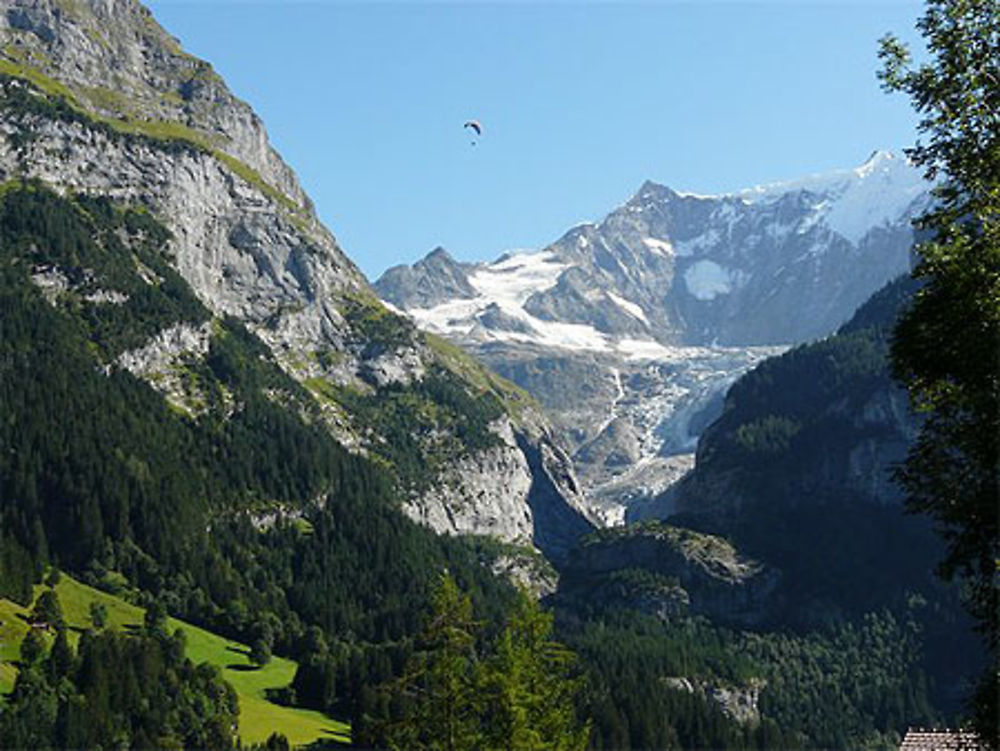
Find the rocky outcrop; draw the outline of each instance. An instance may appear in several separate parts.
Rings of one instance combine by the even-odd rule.
[[[675,583],[685,594],[690,612],[709,616],[722,622],[755,625],[765,622],[777,609],[779,598],[778,589],[781,578],[779,572],[740,554],[723,538],[660,524],[651,524],[598,532],[573,551],[563,576],[566,594],[571,597],[577,587],[589,592],[601,586],[603,581],[619,572],[631,570],[646,572]],[[667,586],[660,594],[657,606],[666,613],[682,610],[685,596]],[[642,594],[649,600],[647,591]]]
[[[722,416],[707,429],[699,446],[695,471],[658,500],[633,509],[632,520],[681,514],[701,518],[711,530],[732,531],[742,525],[742,515],[760,507],[792,509],[810,505],[856,502],[878,506],[899,506],[903,497],[902,489],[893,479],[892,470],[903,461],[919,430],[920,418],[910,408],[908,395],[890,378],[888,360],[889,337],[896,317],[915,290],[914,282],[902,277],[876,294],[838,333],[820,342],[798,348],[750,373],[731,390]],[[787,424],[795,433],[787,442],[763,438],[767,422]]]
[[[701,696],[713,702],[727,715],[742,725],[754,726],[760,722],[760,710],[759,706],[761,693],[766,686],[766,680],[754,678],[741,685],[717,683],[696,678],[676,677],[668,677],[664,679],[667,685],[674,689]]]
[[[535,526],[531,508],[526,502],[532,483],[532,471],[524,454],[518,446],[512,425],[507,418],[492,425],[493,432],[501,439],[498,446],[459,459],[448,474],[434,483],[431,489],[406,503],[403,508],[412,518],[433,528],[440,533],[455,534],[488,534],[509,542],[531,543]]]

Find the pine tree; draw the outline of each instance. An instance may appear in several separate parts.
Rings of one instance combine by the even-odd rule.
[[[979,735],[996,745],[998,736],[997,656],[1000,543],[997,524],[1000,513],[1000,13],[995,0],[931,0],[917,25],[928,47],[929,60],[914,69],[907,48],[891,35],[881,40],[882,78],[886,90],[906,92],[922,117],[918,130],[928,139],[906,152],[932,178],[940,178],[935,204],[917,223],[931,238],[917,247],[919,261],[913,275],[925,283],[895,331],[892,353],[894,375],[907,386],[913,403],[927,415],[920,434],[898,476],[907,492],[909,508],[933,516],[949,544],[940,572],[946,577],[961,576],[971,589],[968,607],[980,625],[992,659],[976,696]]]
[[[498,638],[493,655],[485,664],[480,677],[487,748],[532,751],[551,749],[558,751],[583,750],[587,745],[590,726],[581,726],[576,717],[575,701],[583,680],[574,673],[575,655],[564,646],[552,639],[553,616],[542,610],[534,599],[522,592],[504,630]]]
[[[473,619],[470,598],[462,594],[453,578],[445,573],[440,579],[432,595],[432,612],[428,623],[418,638],[417,650],[407,663],[404,674],[390,687],[401,709],[402,717],[395,717],[382,723],[374,732],[388,748],[404,750],[417,748],[444,751],[460,751],[480,747],[480,725],[475,698],[475,634],[477,625]]]
[[[64,627],[65,623],[61,606],[57,595],[54,590],[46,589],[39,596],[31,615],[33,621],[39,623],[43,623],[53,628],[60,629]]]

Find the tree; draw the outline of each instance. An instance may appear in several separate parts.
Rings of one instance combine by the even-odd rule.
[[[892,35],[882,38],[880,56],[884,65],[880,77],[886,90],[906,92],[922,118],[918,128],[926,140],[906,152],[930,179],[939,179],[935,203],[916,223],[931,238],[917,246],[919,261],[912,275],[924,283],[911,308],[901,318],[894,335],[892,355],[893,374],[907,387],[913,404],[926,415],[920,434],[897,476],[908,493],[908,508],[934,517],[948,544],[940,572],[946,578],[961,576],[970,591],[967,603],[982,632],[991,658],[975,699],[976,726],[983,738],[995,744],[998,737],[998,585],[1000,489],[1000,19],[995,0],[930,0],[917,26],[926,42],[930,60],[914,68],[907,48]]]
[[[41,636],[35,629],[31,629],[26,634],[20,645],[20,656],[22,668],[27,668],[36,664],[42,657],[45,653],[46,648],[44,640]]]
[[[485,748],[531,751],[550,749],[561,751],[582,751],[588,744],[589,726],[581,726],[576,717],[575,702],[582,685],[582,679],[574,674],[575,656],[569,649],[552,639],[553,616],[542,610],[534,599],[522,592],[504,630],[498,638],[493,655],[485,664],[480,681],[481,692],[484,698],[484,716]]]
[[[267,665],[270,661],[271,657],[271,649],[267,642],[262,638],[256,638],[252,645],[249,656],[250,662],[254,665],[260,667]]]
[[[473,620],[471,602],[450,576],[444,575],[432,596],[432,614],[401,677],[391,682],[371,706],[381,716],[373,722],[368,717],[356,727],[361,745],[402,749],[471,749],[515,751],[582,751],[588,744],[589,726],[577,722],[575,707],[582,681],[576,670],[574,653],[551,638],[553,618],[524,592],[508,615],[506,627],[492,645],[490,651],[477,651],[478,624]]]
[[[475,624],[469,597],[461,593],[454,579],[445,573],[440,579],[432,595],[432,612],[429,621],[418,638],[417,650],[407,663],[404,674],[389,687],[401,712],[375,729],[379,742],[393,749],[421,748],[454,751],[479,747],[480,725],[475,696]]]
[[[31,616],[32,620],[37,623],[43,623],[53,628],[60,629],[65,626],[61,605],[58,597],[54,590],[46,589],[40,595],[36,603]]]
[[[164,635],[166,632],[167,618],[167,612],[163,603],[157,599],[153,599],[147,608],[144,615],[144,628],[147,634],[152,635]]]
[[[97,600],[90,602],[89,609],[89,617],[95,629],[100,630],[106,625],[108,612],[106,604]]]

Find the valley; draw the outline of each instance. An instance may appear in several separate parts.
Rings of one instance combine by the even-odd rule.
[[[990,478],[997,398],[994,236],[954,216],[995,217],[995,174],[981,203],[960,204],[949,171],[930,182],[919,152],[876,151],[860,164],[761,186],[704,195],[648,181],[598,221],[573,224],[552,242],[482,262],[462,261],[441,247],[370,282],[321,218],[294,171],[273,148],[261,119],[209,63],[187,52],[138,0],[0,0],[0,745],[22,748],[362,748],[539,749],[897,749],[908,726],[964,726],[990,651],[978,640],[996,583],[974,575],[996,545]],[[505,135],[485,117],[462,155],[464,170]],[[972,276],[941,292],[921,255],[942,252],[937,265]],[[919,245],[914,221],[937,230],[939,243]],[[951,500],[943,517],[934,494],[944,487]],[[939,369],[930,381],[907,358]],[[924,327],[927,305],[947,314]]]

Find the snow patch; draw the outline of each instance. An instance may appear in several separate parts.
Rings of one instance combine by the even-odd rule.
[[[696,262],[685,271],[683,276],[688,292],[698,300],[711,300],[720,295],[727,294],[732,291],[735,279],[731,271],[710,260],[704,259]]]
[[[650,324],[643,310],[639,305],[624,298],[611,291],[606,292],[612,301],[630,315],[648,325]]]
[[[674,254],[674,250],[673,246],[670,242],[651,237],[643,237],[642,242],[650,251],[656,255],[668,257]]]
[[[493,302],[497,302],[501,308],[512,307],[520,308],[531,294],[549,289],[557,283],[560,273],[569,266],[555,260],[556,256],[551,250],[537,253],[520,253],[508,256],[503,260],[481,269],[468,277],[470,283],[479,294]]]

